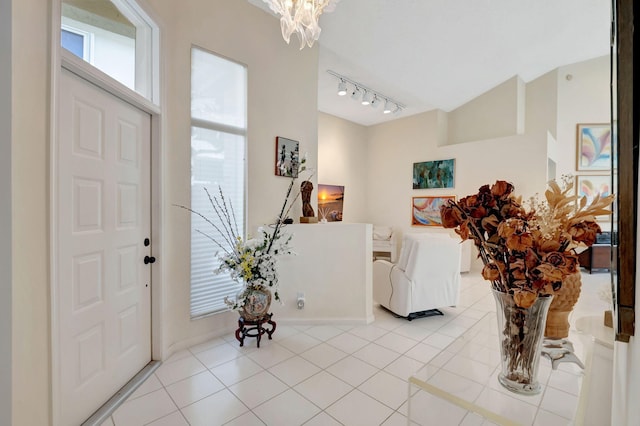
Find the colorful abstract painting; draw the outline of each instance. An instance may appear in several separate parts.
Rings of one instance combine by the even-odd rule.
[[[611,194],[611,176],[605,175],[593,176],[581,175],[576,177],[576,185],[577,195],[580,197],[587,196],[587,204],[591,203],[591,202],[598,193],[602,198]],[[610,216],[598,216],[598,221],[606,221],[610,220]]]
[[[442,223],[440,213],[440,206],[448,200],[455,200],[455,196],[432,196],[428,197],[412,197],[412,225],[417,226],[442,226]]]
[[[598,170],[607,170],[611,169],[611,151],[612,147],[611,126],[608,124],[577,124],[577,150],[578,154],[577,163],[577,170],[583,171]]]
[[[413,164],[413,189],[446,188],[454,188],[454,173],[455,159],[449,159],[447,160],[428,161]]]

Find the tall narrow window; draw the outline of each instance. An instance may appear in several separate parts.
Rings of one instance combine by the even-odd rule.
[[[191,92],[191,207],[215,222],[218,218],[212,210],[204,188],[216,195],[220,186],[226,199],[232,203],[241,236],[245,234],[245,157],[247,114],[247,72],[244,66],[197,48],[192,48]],[[218,241],[222,240],[213,227],[197,216],[192,215],[191,238],[191,317],[194,318],[226,310],[225,296],[234,297],[240,289],[239,284],[231,280],[228,274],[212,274],[219,264],[216,254],[220,249],[208,238],[197,230],[202,231]]]

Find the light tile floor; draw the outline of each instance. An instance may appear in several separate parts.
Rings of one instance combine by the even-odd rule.
[[[461,302],[456,308],[443,308],[444,315],[406,321],[376,306],[373,324],[352,327],[341,325],[301,326],[279,325],[272,340],[262,339],[261,348],[256,348],[255,339],[247,339],[241,348],[232,334],[180,351],[167,360],[103,425],[107,426],[256,425],[407,425],[407,379],[425,366],[431,380],[463,393],[488,408],[510,404],[530,425],[566,425],[571,423],[577,404],[583,372],[573,364],[563,364],[554,372],[546,359],[542,359],[539,378],[546,385],[544,393],[534,397],[517,396],[501,388],[497,381],[495,364],[499,356],[490,327],[462,346],[456,339],[496,309],[488,285],[476,272],[462,275]],[[583,274],[582,294],[570,321],[585,315],[600,315],[608,306],[598,298],[598,291],[609,281],[609,274]],[[412,409],[412,419],[426,425],[482,424],[482,420],[463,411],[448,408],[426,413],[423,418],[414,418]],[[576,347],[576,353],[584,360],[583,345],[573,329],[570,336]]]

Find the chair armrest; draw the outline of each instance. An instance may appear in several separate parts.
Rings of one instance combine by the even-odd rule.
[[[373,263],[372,272],[373,294],[373,299],[381,305],[388,307],[388,302],[391,295],[391,286],[390,275],[393,265],[392,263],[385,260],[375,260]]]
[[[384,277],[388,280],[390,271],[394,264],[386,260],[379,259],[373,262],[373,273],[374,281],[377,276]]]
[[[396,265],[385,260],[377,260],[373,262],[373,298],[376,302],[401,316],[406,316],[412,312],[412,304],[411,300],[412,292],[412,284],[408,279],[403,271]]]

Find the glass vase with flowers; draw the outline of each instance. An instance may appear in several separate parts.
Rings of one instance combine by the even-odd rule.
[[[524,207],[521,198],[513,195],[514,187],[510,182],[499,180],[494,184],[480,187],[478,193],[465,197],[458,201],[450,200],[441,207],[441,217],[444,228],[455,228],[455,232],[464,240],[473,239],[484,265],[481,276],[492,283],[492,290],[496,301],[502,363],[502,370],[498,377],[501,384],[511,391],[527,394],[537,394],[541,388],[537,380],[537,372],[547,312],[553,295],[560,289],[565,278],[578,272],[579,264],[575,249],[579,246],[592,245],[600,228],[595,219],[598,215],[609,214],[607,207],[613,200],[612,196],[601,198],[597,196],[588,205],[586,199],[569,194],[569,189],[562,189],[553,181],[549,183],[545,202],[531,203],[528,209]]]

